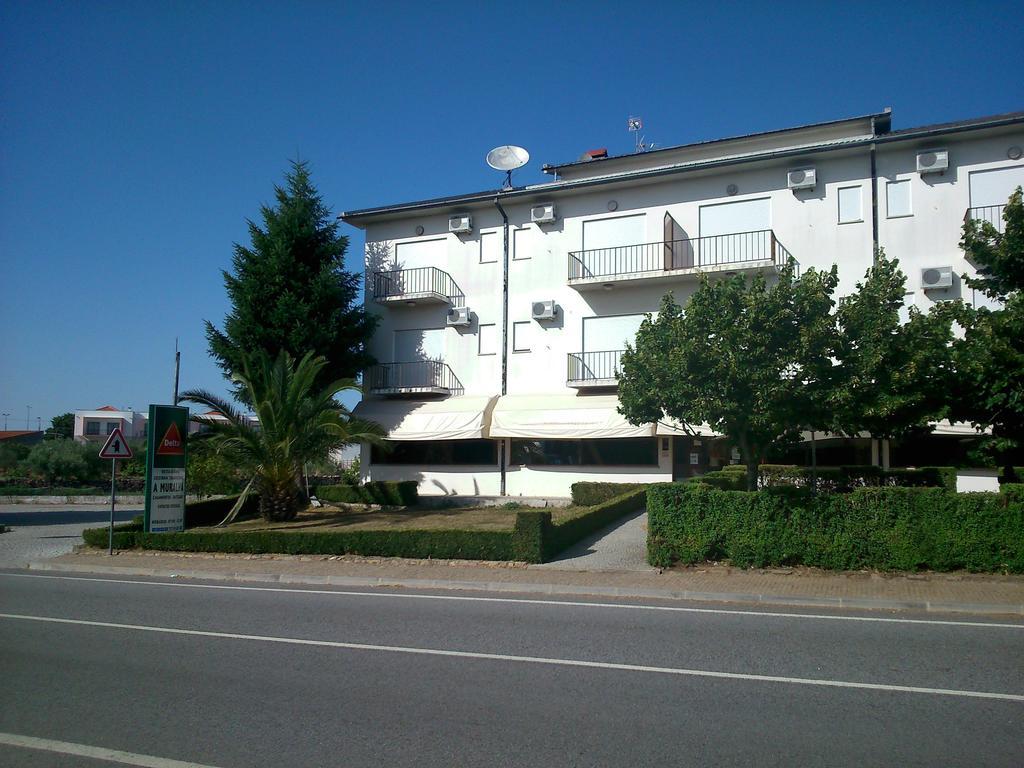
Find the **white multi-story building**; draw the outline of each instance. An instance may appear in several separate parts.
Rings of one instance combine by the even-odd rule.
[[[145,437],[148,418],[145,414],[128,409],[120,409],[110,405],[106,405],[94,410],[78,410],[74,412],[75,418],[73,436],[78,442],[104,441],[115,429],[120,428],[125,437],[131,439],[140,439]]]
[[[712,435],[694,438],[667,424],[632,426],[616,412],[615,378],[620,351],[667,291],[684,304],[704,273],[771,272],[791,256],[803,269],[839,267],[840,295],[851,292],[870,265],[877,246],[898,259],[908,277],[906,303],[926,310],[935,301],[959,298],[977,304],[985,300],[962,283],[960,275],[974,271],[958,246],[965,217],[984,218],[1001,226],[1001,210],[1012,190],[1024,182],[1024,112],[893,131],[890,110],[878,114],[620,156],[592,150],[577,162],[543,167],[553,182],[354,211],[340,217],[367,232],[367,305],[381,320],[370,349],[381,364],[365,373],[365,397],[357,412],[386,426],[393,444],[389,452],[362,447],[361,466],[366,479],[418,479],[422,494],[566,496],[576,480],[660,481],[689,476],[731,461],[732,451]],[[864,441],[838,441],[837,463],[889,461],[888,450]]]

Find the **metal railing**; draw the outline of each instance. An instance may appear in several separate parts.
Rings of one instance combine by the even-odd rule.
[[[973,207],[968,209],[965,215],[965,223],[970,220],[983,221],[990,223],[1001,234],[1004,230],[1003,212],[1006,205],[997,205],[977,207]]]
[[[617,379],[621,367],[620,362],[624,350],[602,351],[574,353],[568,353],[568,365],[567,380],[569,384],[584,384],[590,382],[608,381]]]
[[[399,269],[372,273],[372,291],[374,300],[409,297],[427,294],[436,294],[444,297],[454,306],[465,306],[465,295],[450,275],[437,267],[422,267],[409,269]]]
[[[791,256],[778,241],[771,229],[748,232],[570,252],[568,267],[569,280],[642,273],[661,272],[690,268],[705,268],[723,265],[739,265],[769,260],[781,267]]]
[[[402,362],[376,365],[367,370],[364,384],[370,392],[414,392],[443,390],[451,394],[462,394],[464,390],[463,385],[446,363],[436,360]]]

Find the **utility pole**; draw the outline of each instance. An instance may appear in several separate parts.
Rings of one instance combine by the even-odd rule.
[[[8,427],[8,417],[12,414],[5,412],[2,415],[4,419],[4,431],[7,431]]]
[[[179,381],[180,361],[180,352],[178,348],[178,339],[176,336],[175,343],[175,362],[174,385],[172,405],[177,406],[178,402]]]
[[[37,431],[41,431],[41,417],[37,416]]]
[[[26,409],[26,431],[30,430],[30,418],[31,406],[27,404]]]

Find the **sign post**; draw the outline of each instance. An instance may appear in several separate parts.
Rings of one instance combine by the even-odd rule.
[[[168,405],[150,405],[149,414],[145,506],[145,531],[153,533],[179,531],[184,530],[186,458],[186,443],[189,414],[188,408]]]
[[[116,494],[116,468],[118,459],[127,458],[132,458],[133,453],[124,436],[120,427],[116,427],[108,437],[99,454],[101,459],[111,459],[111,508],[108,541],[108,554],[113,555],[113,531],[115,516]]]

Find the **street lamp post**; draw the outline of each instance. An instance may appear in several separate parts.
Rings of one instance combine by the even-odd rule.
[[[4,419],[4,431],[7,431],[8,425],[8,417],[12,414],[5,412],[2,415]]]
[[[26,431],[30,430],[30,418],[31,406],[27,404],[26,409]]]

